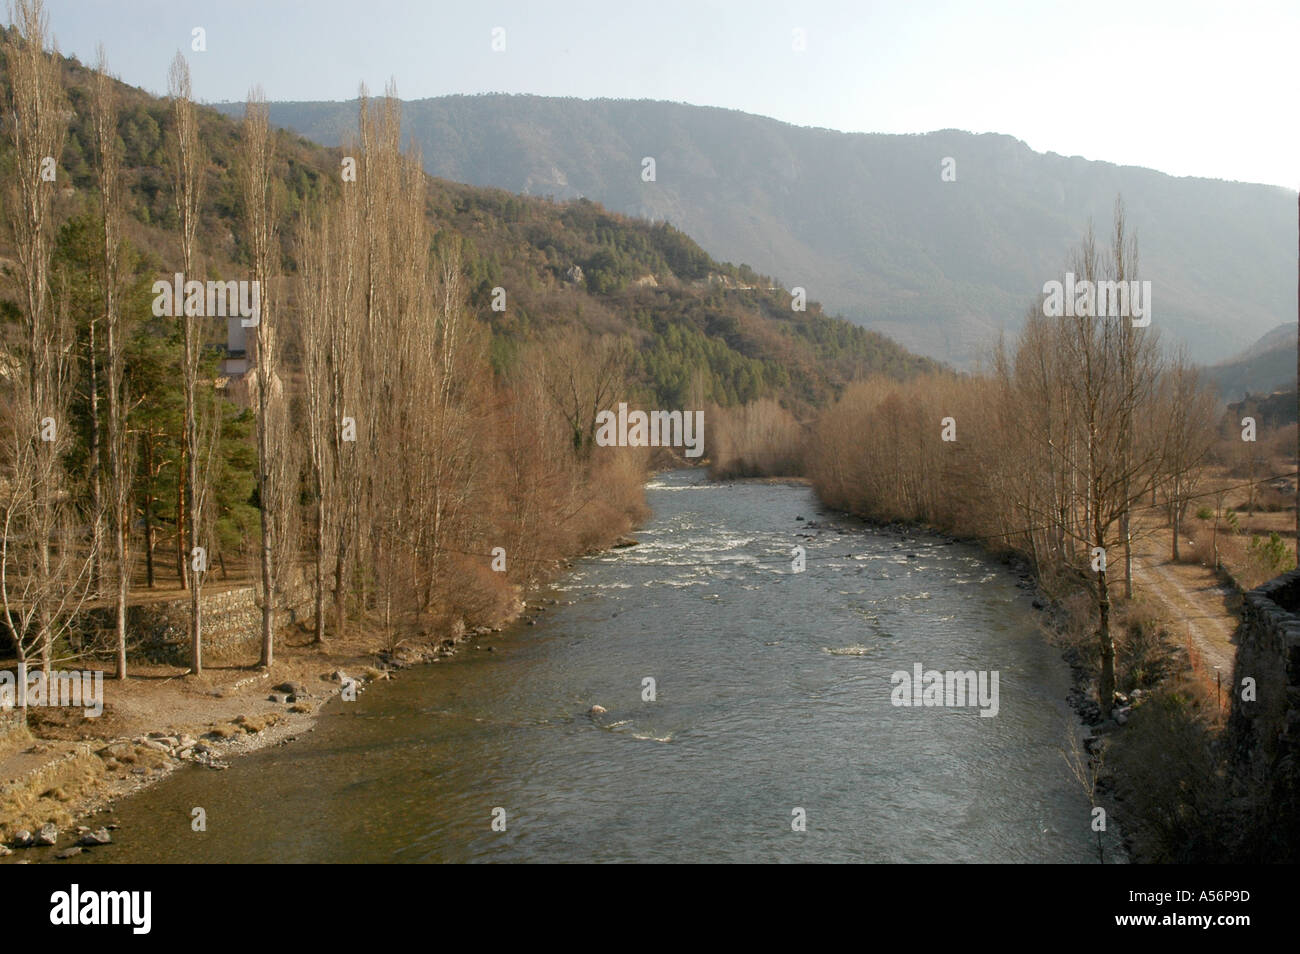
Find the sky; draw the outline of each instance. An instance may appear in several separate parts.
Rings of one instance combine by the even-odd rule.
[[[179,49],[190,60],[195,98],[209,102],[241,100],[259,83],[270,100],[348,100],[363,82],[377,93],[392,79],[402,99],[485,92],[665,100],[736,109],[798,124],[855,132],[916,133],[948,128],[1010,134],[1039,151],[1153,168],[1170,174],[1258,182],[1300,189],[1300,124],[1295,121],[1300,83],[1300,0],[1208,2],[1200,0],[988,0],[981,2],[837,0],[822,2],[630,0],[502,2],[465,0],[45,0],[59,50],[92,64],[102,42],[111,71],[130,84],[161,94],[170,60]],[[206,50],[194,51],[194,29],[202,29]]]

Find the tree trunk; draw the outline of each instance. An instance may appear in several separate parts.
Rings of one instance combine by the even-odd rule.
[[[345,600],[344,577],[344,565],[345,559],[344,548],[341,544],[335,564],[334,576],[335,580],[335,588],[333,596],[335,619],[335,632],[333,637],[337,640],[342,639],[345,633]]]
[[[129,567],[128,568],[126,537],[126,515],[119,515],[115,536],[115,562],[118,568],[117,585],[116,627],[117,631],[117,654],[116,679],[125,680],[127,668],[126,647],[126,626]]]
[[[1101,715],[1103,719],[1109,718],[1113,707],[1116,682],[1115,669],[1115,651],[1114,644],[1110,631],[1110,603],[1106,572],[1102,570],[1097,573],[1099,620],[1098,638],[1101,657],[1101,666],[1098,685],[1098,692]]]
[[[1177,563],[1180,557],[1179,544],[1179,538],[1181,527],[1181,508],[1176,500],[1173,508],[1172,519],[1172,561]]]
[[[101,474],[101,432],[99,407],[98,366],[96,351],[95,320],[91,320],[88,330],[88,395],[90,418],[90,428],[88,452],[89,462],[88,482],[91,499],[92,539],[91,590],[97,597],[102,593],[103,579],[103,534]]]
[[[324,504],[320,490],[320,480],[317,484],[317,544],[315,557],[314,630],[314,643],[319,644],[324,641],[324,564],[325,556],[323,547],[325,536],[325,519]]]
[[[152,590],[155,586],[154,551],[155,542],[152,515],[154,503],[154,498],[150,490],[146,489],[144,496],[144,511],[143,516],[144,522],[146,570],[147,587]],[[146,488],[152,487],[153,469],[153,448],[152,441],[147,435],[144,441]]]
[[[178,477],[176,511],[176,567],[181,589],[185,590],[188,586],[188,564],[185,551],[186,527],[186,509],[185,505],[186,489],[187,461],[188,456],[186,451],[182,449],[181,460],[178,464]]]

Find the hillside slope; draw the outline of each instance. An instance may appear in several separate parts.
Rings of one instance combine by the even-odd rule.
[[[1009,136],[947,130],[919,135],[850,134],[795,126],[735,111],[652,101],[591,100],[491,94],[428,99],[404,103],[403,126],[421,147],[429,172],[452,180],[559,198],[589,197],[616,211],[674,223],[714,254],[776,276],[786,287],[803,286],[831,310],[890,335],[913,350],[965,365],[979,357],[999,329],[1013,330],[1044,281],[1061,275],[1067,252],[1090,216],[1104,234],[1117,193],[1122,194],[1140,241],[1143,277],[1154,282],[1155,321],[1202,363],[1220,361],[1290,316],[1294,308],[1295,194],[1277,187],[1167,176],[1150,170],[1039,153]],[[287,102],[271,104],[271,120],[327,145],[339,144],[354,126],[356,103]],[[956,182],[942,182],[939,174],[944,157],[955,159]],[[642,181],[642,159],[656,159],[655,182]]]
[[[910,353],[886,337],[824,314],[815,300],[802,312],[791,311],[790,298],[767,277],[712,259],[688,236],[674,228],[614,214],[585,199],[563,203],[437,180],[430,182],[429,213],[440,226],[465,240],[472,306],[492,330],[494,362],[501,371],[524,344],[568,329],[623,337],[632,343],[633,370],[652,398],[664,406],[680,406],[688,397],[728,405],[771,396],[797,409],[826,402],[849,378],[874,371],[903,375],[935,368],[934,362]],[[146,270],[166,274],[177,268],[176,213],[172,203],[167,142],[172,122],[167,102],[132,87],[120,86],[129,237],[146,256]],[[207,158],[199,239],[210,278],[233,277],[246,263],[234,176],[239,110],[198,110]],[[278,141],[278,176],[285,223],[280,233],[285,275],[294,274],[296,224],[339,184],[340,153],[284,132]],[[88,93],[91,72],[74,59],[60,60],[73,114],[72,125],[60,164],[61,203],[68,215],[91,208],[95,200]],[[491,310],[492,289],[505,288],[509,305],[503,314]],[[356,103],[348,121],[356,125]]]
[[[1206,374],[1217,384],[1221,397],[1229,401],[1239,400],[1248,394],[1267,394],[1280,389],[1294,389],[1296,380],[1296,353],[1297,331],[1295,322],[1276,327],[1231,360],[1206,368]]]

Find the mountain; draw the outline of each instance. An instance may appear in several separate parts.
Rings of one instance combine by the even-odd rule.
[[[983,354],[999,330],[1014,331],[1046,281],[1060,276],[1090,217],[1101,240],[1108,232],[1116,196],[1121,193],[1140,242],[1142,277],[1153,281],[1154,321],[1201,362],[1219,361],[1288,317],[1294,310],[1295,194],[1277,187],[1171,176],[1150,170],[1037,152],[1010,136],[948,130],[916,135],[853,134],[791,125],[738,111],[654,101],[592,100],[490,94],[424,99],[403,104],[404,129],[422,148],[427,171],[445,179],[562,199],[586,196],[625,214],[674,223],[714,255],[778,277],[785,287],[802,286],[832,311],[890,335],[912,349],[965,366]],[[355,126],[356,102],[282,102],[271,104],[271,120],[326,145],[339,145]],[[955,182],[940,180],[944,157],[954,159]],[[644,157],[655,158],[654,182],[642,181]],[[1079,121],[1105,121],[1091,113]]]
[[[883,335],[826,315],[811,294],[806,311],[796,312],[771,278],[711,258],[691,237],[663,222],[653,223],[613,213],[584,198],[561,203],[434,179],[428,181],[428,212],[443,230],[463,242],[470,306],[491,331],[493,366],[504,374],[528,344],[572,330],[582,335],[614,335],[632,344],[629,372],[659,407],[682,407],[689,398],[728,406],[767,397],[777,399],[798,413],[827,402],[853,377],[877,372],[900,376],[938,369],[934,361],[911,353]],[[171,194],[168,143],[173,121],[167,101],[119,83],[127,235],[155,273],[169,274],[177,268],[177,217]],[[198,234],[211,278],[240,274],[247,264],[235,178],[238,110],[199,109],[199,124],[208,158]],[[285,226],[279,234],[286,274],[296,271],[296,227],[339,182],[340,153],[283,131],[278,135],[277,187],[284,198]],[[72,111],[70,132],[60,160],[61,206],[68,214],[88,214],[95,192],[89,98],[90,71],[74,59],[59,59]],[[499,287],[508,291],[509,306],[503,313],[492,309],[493,290]],[[13,254],[0,236],[0,266]]]
[[[1289,389],[1294,392],[1296,381],[1297,326],[1294,322],[1279,326],[1266,334],[1231,360],[1206,368],[1206,373],[1217,385],[1221,397],[1229,401],[1238,401],[1249,394],[1266,395],[1279,390]]]

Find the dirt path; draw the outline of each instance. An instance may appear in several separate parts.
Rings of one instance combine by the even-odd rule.
[[[1166,617],[1176,633],[1186,634],[1192,647],[1201,655],[1208,678],[1213,682],[1215,666],[1219,669],[1225,683],[1231,681],[1236,650],[1233,640],[1238,620],[1228,601],[1232,591],[1207,568],[1197,564],[1171,563],[1169,530],[1146,528],[1141,536],[1134,541],[1133,554],[1135,591],[1147,595],[1164,608]]]

